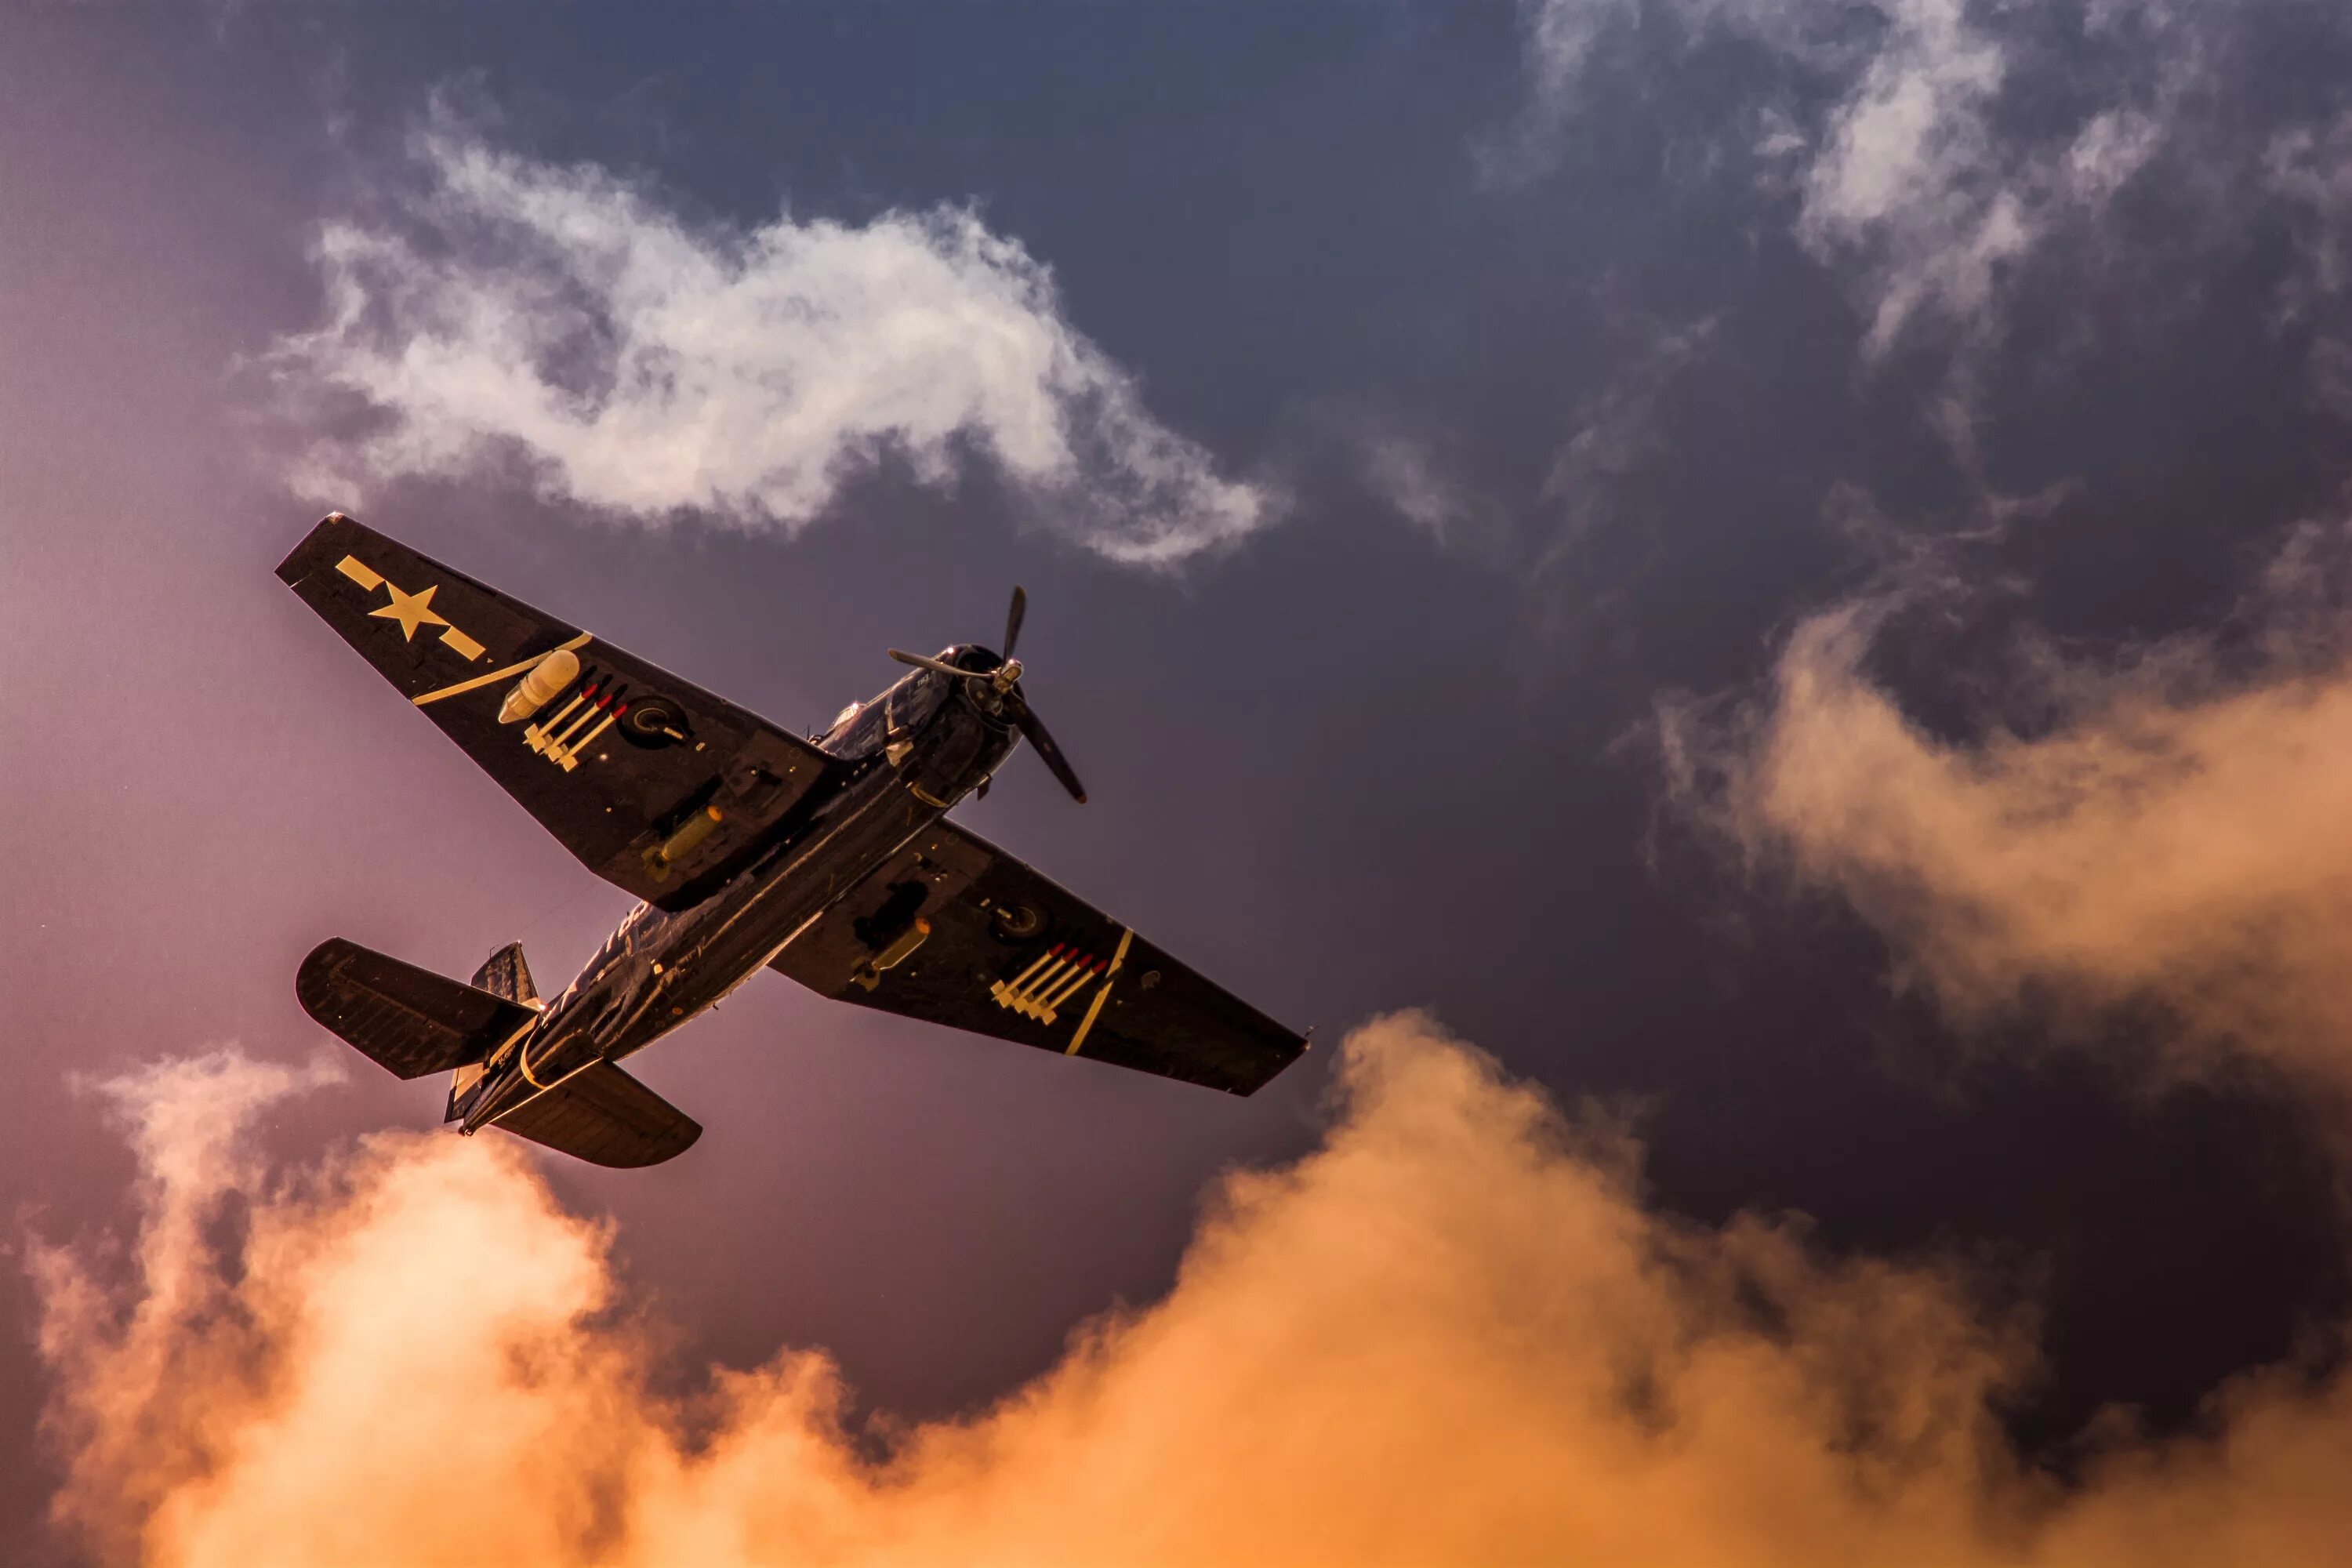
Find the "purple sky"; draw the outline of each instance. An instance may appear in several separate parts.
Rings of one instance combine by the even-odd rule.
[[[1384,1009],[1424,1005],[1538,1083],[1639,1108],[1659,1203],[1697,1215],[1798,1207],[1835,1248],[1955,1244],[2009,1258],[2042,1302],[2051,1373],[2016,1416],[2029,1440],[2057,1444],[2102,1403],[2143,1403],[2164,1423],[2347,1301],[2330,1163],[2288,1087],[2252,1072],[2147,1094],[2095,1052],[2041,1053],[2046,1017],[1963,1029],[1895,986],[1900,941],[1838,903],[1746,882],[1675,826],[1648,725],[1663,697],[1753,692],[1791,623],[1893,566],[1972,585],[1890,636],[1883,676],[1939,736],[2033,717],[2009,680],[2019,625],[2093,652],[2221,626],[2294,522],[2338,515],[2347,448],[2342,254],[2352,173],[2344,29],[2292,5],[2256,5],[2186,50],[2187,6],[2114,27],[1939,7],[1642,6],[1007,8],[572,9],[37,7],[0,16],[0,647],[7,655],[0,1191],[23,1233],[81,1238],[121,1224],[130,1161],[79,1079],[229,1040],[272,1059],[341,1052],[349,1082],[274,1111],[269,1146],[293,1159],[440,1108],[320,1035],[293,1005],[294,965],[335,933],[457,976],[518,937],[551,991],[626,910],[320,627],[269,570],[329,503],[786,724],[812,727],[893,679],[882,649],[993,637],[1011,583],[1027,585],[1029,688],[1091,790],[1080,811],[1026,758],[964,820],[1323,1041]],[[918,1415],[971,1406],[1046,1365],[1088,1313],[1164,1291],[1210,1176],[1308,1147],[1328,1084],[1324,1052],[1246,1102],[853,1012],[765,977],[632,1067],[709,1129],[688,1158],[634,1174],[547,1162],[564,1201],[613,1220],[624,1266],[702,1357],[749,1364],[785,1343],[831,1348],[865,1399]],[[40,1374],[22,1331],[0,1340],[0,1557],[37,1536]],[[630,331],[654,364],[699,366],[704,413],[620,408],[610,375]],[[468,300],[521,336],[474,338],[481,363],[404,376]],[[808,297],[830,329],[795,338],[742,297],[768,286]],[[333,237],[365,240],[359,313],[337,328]],[[574,205],[602,228],[534,230],[517,192]],[[956,214],[1015,258],[976,260],[939,237]],[[488,373],[524,343],[529,410]],[[28,1287],[1,1270],[0,1319],[30,1324]]]

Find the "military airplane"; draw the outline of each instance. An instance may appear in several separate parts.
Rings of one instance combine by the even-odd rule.
[[[464,984],[337,938],[320,944],[299,966],[296,996],[311,1017],[401,1079],[451,1074],[445,1116],[467,1134],[492,1126],[601,1165],[644,1167],[684,1152],[702,1129],[618,1066],[768,967],[845,1002],[1246,1096],[1298,1057],[1307,1041],[944,815],[965,795],[981,792],[1023,739],[1079,803],[1087,798],[1075,772],[1027,702],[1014,655],[1025,599],[1015,587],[1002,650],[960,643],[934,657],[888,650],[912,671],[868,702],[850,704],[824,732],[805,740],[655,666],[334,512],[320,521],[277,569],[279,578],[590,869],[643,900],[553,1001],[540,999],[518,942],[500,948]]]

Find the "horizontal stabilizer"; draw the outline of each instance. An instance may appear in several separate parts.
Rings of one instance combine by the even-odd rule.
[[[701,1134],[702,1127],[616,1066],[599,1061],[515,1109],[491,1125],[591,1163],[614,1168],[634,1168],[659,1163],[685,1152]]]
[[[392,958],[341,939],[331,939],[309,954],[297,975],[297,998],[307,1013],[322,1026],[402,1079],[414,1079],[476,1063],[536,1018],[531,1010],[502,997]]]

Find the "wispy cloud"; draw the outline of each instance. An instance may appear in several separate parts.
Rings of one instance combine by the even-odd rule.
[[[337,435],[316,441],[296,479],[306,490],[341,500],[394,476],[471,477],[519,458],[541,493],[652,522],[688,511],[739,527],[794,531],[825,514],[845,477],[880,458],[902,460],[924,484],[950,487],[973,460],[993,465],[1035,519],[1110,560],[1167,567],[1243,539],[1273,520],[1277,504],[1267,488],[1226,477],[1213,456],[1148,413],[1135,380],[1067,321],[1048,268],[965,206],[888,212],[862,224],[782,216],[747,231],[688,222],[643,188],[591,165],[554,166],[497,149],[442,114],[414,139],[425,188],[383,195],[375,213],[327,223],[316,247],[329,301],[323,322],[276,343],[268,362],[299,416],[335,415]]]
[[[2139,1032],[2193,1071],[2233,1060],[2267,1061],[2340,1096],[2352,1083],[2352,644],[2342,616],[2345,539],[2340,530],[2305,529],[2272,569],[2227,636],[2187,635],[2092,661],[2028,642],[2009,695],[2039,718],[2030,729],[1989,723],[1969,736],[1932,733],[1868,668],[1876,640],[1911,606],[1900,593],[1853,601],[1803,621],[1786,643],[1767,695],[1733,714],[1670,708],[1664,733],[1678,795],[1751,859],[1840,896],[1888,939],[1906,970],[1969,1026],[2033,1006],[2094,1012],[2158,1004],[2170,1026]]]
[[[2210,1436],[2149,1444],[2113,1424],[2071,1490],[2025,1467],[2000,1439],[1992,1404],[2031,1369],[2030,1342],[1979,1310],[1960,1272],[1934,1263],[1825,1258],[1795,1225],[1749,1216],[1701,1227],[1644,1206],[1630,1142],[1603,1121],[1570,1118],[1423,1018],[1403,1016],[1360,1030],[1343,1048],[1344,1104],[1320,1148],[1292,1166],[1227,1180],[1164,1300],[1083,1327],[1058,1365],[983,1414],[898,1430],[880,1458],[845,1425],[841,1379],[822,1353],[793,1352],[679,1398],[656,1392],[649,1374],[658,1337],[617,1290],[604,1230],[562,1210],[515,1143],[397,1133],[373,1138],[329,1171],[222,1189],[175,1153],[190,1121],[142,1122],[149,1216],[239,1198],[251,1206],[244,1241],[205,1286],[210,1310],[158,1316],[144,1341],[169,1352],[172,1376],[155,1378],[74,1255],[56,1254],[44,1281],[44,1332],[73,1471],[59,1518],[107,1532],[121,1561],[164,1568],[402,1559],[534,1564],[751,1563],[1328,1564],[1584,1561],[1785,1568],[1832,1561],[2044,1568],[2260,1562],[2272,1568],[2335,1563],[2352,1514],[2339,1475],[2352,1450],[2352,1384],[2291,1373],[2246,1378],[2214,1406]],[[131,1283],[134,1300],[173,1287],[150,1271]]]
[[[2196,159],[2243,158],[2247,146],[2202,119],[2211,54],[2235,24],[2176,5],[2090,5],[2060,13],[1950,0],[1872,0],[1859,7],[1819,0],[1528,0],[1522,6],[1528,91],[1523,133],[1537,143],[1558,138],[1581,110],[1611,31],[1636,35],[1675,58],[1704,44],[1736,46],[1744,62],[1719,104],[1718,156],[1746,158],[1756,188],[1795,195],[1791,232],[1817,258],[1846,277],[1864,311],[1863,354],[1881,360],[1908,337],[1938,331],[1967,344],[2004,331],[2021,276],[2039,259],[2082,253],[2112,201],[2171,141],[2187,140]]]

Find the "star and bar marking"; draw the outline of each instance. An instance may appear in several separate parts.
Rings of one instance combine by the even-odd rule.
[[[404,641],[411,641],[420,626],[441,627],[440,641],[468,662],[481,658],[487,651],[483,645],[454,626],[430,605],[439,584],[429,585],[415,593],[406,593],[354,556],[346,555],[337,563],[338,572],[371,594],[381,585],[388,594],[390,602],[369,612],[373,617],[392,620],[400,626]]]

